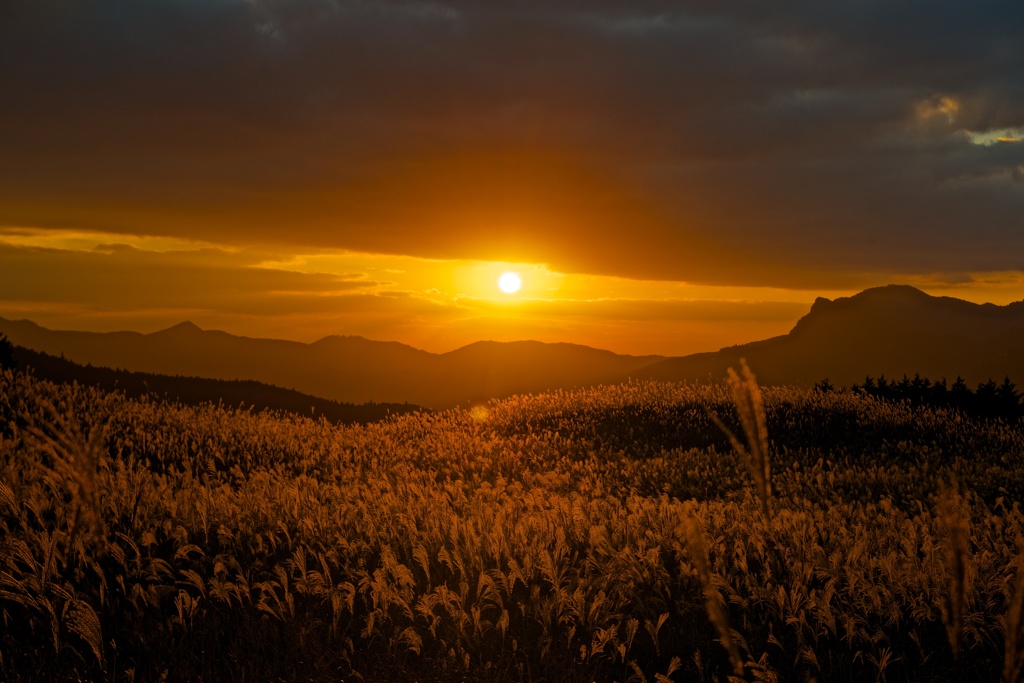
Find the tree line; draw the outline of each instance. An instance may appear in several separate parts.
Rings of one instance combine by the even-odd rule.
[[[908,401],[912,404],[952,408],[972,416],[1016,420],[1024,416],[1024,405],[1021,392],[1007,376],[998,384],[991,378],[978,384],[974,391],[960,375],[950,385],[945,378],[934,381],[916,374],[911,378],[905,375],[900,379],[887,379],[883,373],[876,379],[869,375],[862,383],[852,385],[850,391],[882,399],[898,401]],[[825,392],[838,390],[826,378],[815,385],[816,390]]]

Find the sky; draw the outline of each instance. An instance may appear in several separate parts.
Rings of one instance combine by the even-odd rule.
[[[355,334],[441,352],[481,339],[576,342],[627,353],[681,355],[786,333],[819,295],[835,299],[872,286],[906,282],[934,294],[1001,303],[1024,299],[1024,4],[1017,0],[717,0],[607,2],[295,0],[4,0],[0,13],[0,315],[63,329],[154,331],[185,320],[239,334],[311,341],[330,334]],[[519,272],[524,286],[512,295],[499,291],[496,279],[506,271]]]

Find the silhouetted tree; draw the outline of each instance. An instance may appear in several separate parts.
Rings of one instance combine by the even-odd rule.
[[[863,386],[863,390],[870,395],[875,395],[876,385],[875,381],[870,375],[865,378]]]
[[[929,380],[921,377],[920,373],[916,373],[913,379],[910,383],[911,398],[915,403],[920,404],[927,402],[930,398],[931,392],[931,384]]]
[[[822,380],[814,385],[814,390],[823,393],[828,393],[836,390],[834,386],[827,377]],[[853,388],[856,389],[856,386]]]
[[[890,383],[882,373],[877,380],[876,396],[883,398],[890,398]]]
[[[950,406],[966,411],[973,407],[973,394],[962,377],[958,375],[949,392]]]
[[[1009,419],[1017,417],[1020,413],[1021,406],[1020,401],[1021,394],[1017,391],[1014,383],[1010,381],[1009,377],[1004,377],[1003,381],[996,390],[996,400],[999,407],[1000,415]]]
[[[995,382],[990,378],[987,382],[979,383],[977,390],[974,397],[975,405],[975,409],[981,414],[985,416],[995,416],[999,413],[996,394],[997,386]]]
[[[15,367],[16,363],[13,357],[14,345],[4,334],[0,334],[0,370]]]

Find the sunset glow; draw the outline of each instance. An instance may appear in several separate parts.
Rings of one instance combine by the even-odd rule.
[[[0,126],[0,318],[26,318],[58,328],[152,330],[187,320],[233,333],[310,341],[328,335],[359,335],[442,351],[481,339],[566,341],[633,353],[686,354],[786,333],[818,297],[836,297],[895,282],[934,293],[999,304],[1024,299],[1022,208],[1024,204],[1024,121],[1017,83],[1024,64],[997,46],[1019,44],[1017,22],[938,14],[918,43],[893,38],[918,29],[885,2],[866,6],[855,24],[837,8],[793,9],[816,19],[788,24],[735,3],[654,8],[574,5],[553,11],[529,4],[514,11],[495,3],[183,2],[138,3],[122,0],[70,5],[14,0],[17,11],[0,11],[0,42],[17,58],[0,62],[8,86]],[[943,54],[965,24],[954,70],[927,55]],[[497,284],[505,272],[518,274],[521,285]]]
[[[1022,0],[960,2],[685,0],[643,2],[448,0],[0,0],[0,681],[550,681],[567,682],[1024,680],[1024,21]]]
[[[522,281],[518,273],[511,272],[503,273],[498,280],[498,286],[500,290],[506,294],[513,294],[519,291],[522,285]]]
[[[174,238],[146,237],[80,230],[0,229],[0,313],[0,317],[31,320],[55,329],[156,331],[189,319],[200,326],[248,336],[312,341],[334,334],[353,334],[375,339],[399,341],[434,352],[446,352],[481,339],[571,341],[623,353],[676,355],[706,351],[787,333],[818,296],[835,298],[881,282],[866,279],[851,286],[810,291],[768,287],[720,286],[555,271],[545,264],[461,259],[433,259],[325,249],[285,252],[274,246],[240,248]],[[905,282],[937,294],[1002,305],[1024,298],[1024,277],[1012,271],[973,276],[955,284],[938,277],[900,275]],[[504,294],[497,283],[508,272],[529,283],[529,293]],[[51,275],[53,264],[60,264],[61,278]]]

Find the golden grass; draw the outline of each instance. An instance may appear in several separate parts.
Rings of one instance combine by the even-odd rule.
[[[753,372],[742,358],[740,373],[732,368],[728,369],[727,382],[740,422],[745,441],[741,441],[717,416],[711,414],[712,419],[727,435],[732,446],[750,475],[761,504],[762,513],[767,517],[771,514],[771,469],[768,451],[769,447],[765,413],[762,395]]]
[[[1014,564],[1024,543],[1024,438],[1019,429],[847,394],[763,388],[740,372],[753,428],[742,432],[767,457],[766,425],[772,425],[772,462],[763,487],[749,485],[751,476],[708,415],[729,400],[730,388],[640,383],[490,402],[484,423],[466,411],[407,416],[371,426],[346,428],[306,419],[141,401],[0,374],[0,680],[176,680],[575,681],[850,680],[943,680],[954,669],[984,680],[1020,678],[1022,573]],[[935,485],[955,473],[962,501]]]
[[[1015,573],[1012,595],[1006,612],[1001,621],[1004,634],[1004,663],[1002,673],[1002,683],[1019,683],[1024,675],[1024,554],[1020,554],[1014,563]]]
[[[684,539],[703,591],[704,604],[710,621],[718,633],[718,639],[727,652],[733,673],[737,677],[742,677],[744,672],[743,661],[728,616],[725,601],[716,585],[719,580],[712,571],[704,537],[703,527],[691,508],[687,507],[683,511],[676,533]]]
[[[959,659],[961,653],[965,620],[968,609],[968,598],[972,576],[972,566],[970,548],[970,520],[969,501],[960,491],[955,482],[941,490],[937,498],[937,522],[941,535],[947,569],[948,584],[940,609],[954,659]]]

